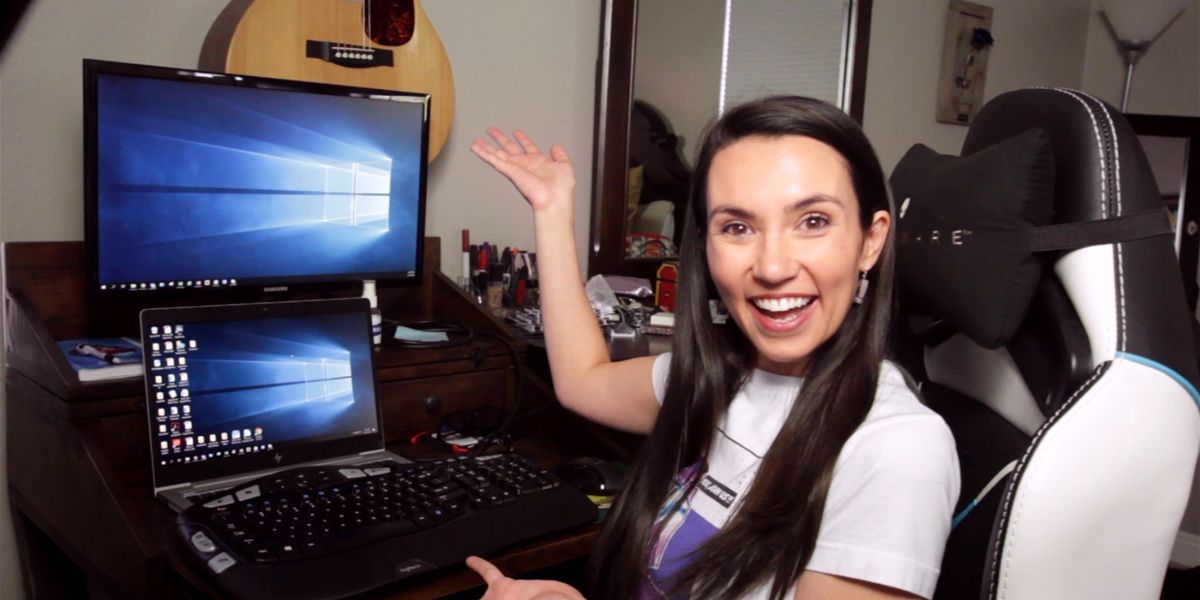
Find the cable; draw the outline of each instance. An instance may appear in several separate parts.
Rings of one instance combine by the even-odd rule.
[[[478,456],[484,451],[497,443],[506,443],[511,449],[511,436],[507,431],[518,413],[523,401],[524,373],[516,348],[506,337],[489,331],[477,331],[463,323],[426,320],[403,323],[392,321],[386,321],[392,325],[404,326],[423,331],[447,333],[449,339],[444,341],[426,342],[397,339],[393,336],[385,338],[389,344],[410,348],[442,348],[460,346],[468,343],[477,336],[487,337],[500,342],[507,349],[514,371],[516,400],[512,411],[507,411],[503,422],[492,432],[482,436],[465,454],[470,457]],[[444,445],[452,452],[462,453],[455,445],[446,443],[440,439],[444,433],[439,423],[439,431],[434,434],[416,434],[410,441],[414,443],[424,439]],[[459,334],[458,338],[450,334]],[[508,438],[505,442],[501,438]]]
[[[494,339],[502,343],[510,355],[514,371],[515,383],[515,395],[516,399],[512,410],[508,412],[506,418],[496,430],[480,439],[466,455],[470,457],[479,456],[489,447],[499,441],[501,436],[507,436],[511,448],[511,436],[507,431],[523,402],[524,371],[519,359],[519,355],[515,347],[506,337],[488,331],[478,331],[477,334]]]

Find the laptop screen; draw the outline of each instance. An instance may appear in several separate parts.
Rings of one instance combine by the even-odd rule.
[[[302,462],[335,458],[384,448],[375,391],[369,308],[365,299],[346,299],[143,310],[141,321],[149,426],[156,488],[229,476]]]

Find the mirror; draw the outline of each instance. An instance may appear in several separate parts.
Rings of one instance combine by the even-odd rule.
[[[732,3],[727,0],[606,0],[602,22],[596,122],[589,262],[589,274],[619,274],[653,279],[660,264],[675,257],[694,157],[705,128],[725,106],[771,93],[801,93],[841,105],[861,123],[871,8],[871,0],[783,3],[754,0]],[[799,22],[813,28],[810,32],[796,31]],[[802,44],[820,44],[820,52]],[[786,35],[768,35],[783,28]]]
[[[1200,292],[1200,211],[1195,190],[1200,190],[1200,118],[1158,115],[1126,114],[1125,116],[1137,134],[1153,170],[1160,192],[1170,212],[1175,231],[1175,248],[1179,261],[1187,303],[1200,321],[1200,306],[1196,303]]]

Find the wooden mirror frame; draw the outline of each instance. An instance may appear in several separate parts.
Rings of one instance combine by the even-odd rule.
[[[629,129],[633,100],[633,79],[636,42],[638,0],[606,0],[602,16],[597,91],[594,144],[592,206],[588,259],[588,276],[597,274],[624,275],[654,279],[655,272],[664,259],[624,259],[624,220],[628,181]],[[873,0],[855,0],[853,50],[849,114],[861,124],[864,103],[871,16]]]

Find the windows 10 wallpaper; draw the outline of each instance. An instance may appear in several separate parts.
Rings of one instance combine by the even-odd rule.
[[[422,168],[423,104],[418,103],[102,74],[97,83],[97,159],[99,278],[101,284],[229,279],[239,283],[348,274],[401,273],[416,269]]]
[[[196,459],[200,456],[237,454],[295,440],[309,442],[377,432],[378,426],[367,325],[361,313],[342,313],[314,316],[178,324],[149,329],[146,338],[151,380],[153,436],[160,456],[170,456],[177,462]]]

